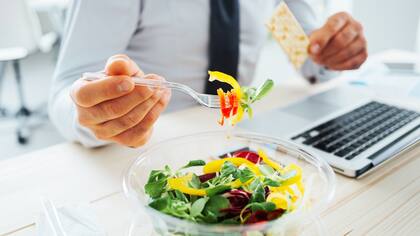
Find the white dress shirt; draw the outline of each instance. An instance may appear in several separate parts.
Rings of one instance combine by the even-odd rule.
[[[208,62],[208,53],[209,17],[210,13],[209,0],[124,0],[120,1],[104,0],[74,0],[70,8],[50,98],[49,108],[50,118],[64,137],[90,147],[99,146],[107,143],[95,138],[92,132],[78,123],[77,112],[69,94],[70,87],[75,80],[79,79],[82,73],[103,70],[107,58],[118,53],[125,53],[134,60],[145,73],[153,73],[161,75],[168,80],[186,84],[200,92],[204,91]],[[264,25],[273,12],[274,8],[279,1],[273,0],[240,0],[240,49],[238,73],[238,78],[241,84],[247,84],[252,81],[259,53],[268,35]],[[285,0],[292,11],[307,33],[319,26],[315,14],[307,0]],[[302,75],[307,78],[314,77],[320,80],[324,80],[332,74],[308,60],[302,68]],[[183,95],[174,92],[168,110],[172,110],[190,106],[194,104],[193,100]]]

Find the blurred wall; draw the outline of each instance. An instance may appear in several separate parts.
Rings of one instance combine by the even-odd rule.
[[[353,0],[352,6],[352,10],[354,17],[363,23],[369,45],[369,51],[372,53],[391,48],[395,48],[407,50],[416,50],[416,38],[420,14],[420,0]],[[341,1],[339,0],[331,0],[334,1]]]

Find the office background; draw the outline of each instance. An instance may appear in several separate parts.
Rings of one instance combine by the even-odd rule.
[[[373,54],[389,49],[400,49],[420,53],[420,0],[403,0],[399,1],[391,0],[311,0],[318,10],[325,16],[343,10],[351,12],[355,18],[361,21],[364,26],[369,46],[369,52]],[[54,41],[51,50],[38,51],[21,60],[22,81],[24,97],[30,109],[45,108],[48,97],[48,92],[54,69],[59,47],[59,40],[61,36],[64,22],[66,9],[71,0],[27,0],[28,9],[35,12],[40,24],[43,34],[50,36],[50,40]],[[64,141],[49,122],[42,122],[28,137],[27,143],[23,145],[18,143],[16,131],[20,121],[14,117],[20,105],[12,66],[9,62],[5,68],[0,87],[0,106],[5,113],[0,119],[0,160],[13,157],[31,151],[59,143]],[[282,78],[291,77],[294,72],[286,62],[285,58],[276,44],[268,40],[267,44],[262,53],[257,73],[277,75]],[[6,16],[1,17],[0,30],[15,21],[12,12]],[[0,0],[0,9],[2,4],[10,4],[8,0]],[[0,52],[4,46],[0,44]]]

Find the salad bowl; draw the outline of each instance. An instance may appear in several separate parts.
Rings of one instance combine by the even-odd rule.
[[[218,131],[214,132],[200,133],[171,139],[145,148],[127,170],[124,177],[123,186],[125,194],[134,206],[135,211],[140,212],[134,220],[129,235],[135,235],[212,236],[248,236],[283,235],[302,235],[306,228],[311,227],[333,197],[335,188],[335,175],[330,166],[321,158],[307,152],[294,144],[276,138],[253,133]],[[264,150],[272,160],[282,165],[297,164],[302,170],[302,180],[305,187],[305,192],[298,207],[274,220],[253,224],[234,225],[220,224],[202,224],[181,219],[163,213],[149,206],[151,200],[145,190],[150,172],[157,169],[164,169],[166,165],[174,169],[180,168],[190,161],[199,159],[204,160],[216,159],[225,154],[240,150],[246,148],[253,150]],[[142,225],[147,221],[151,223],[147,226],[149,231],[140,233],[137,226]]]

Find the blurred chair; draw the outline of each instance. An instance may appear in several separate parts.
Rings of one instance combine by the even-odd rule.
[[[54,33],[43,34],[41,28],[37,15],[29,8],[25,0],[0,0],[0,84],[3,78],[5,67],[10,63],[13,67],[20,106],[15,116],[18,121],[17,133],[18,143],[25,144],[28,140],[32,129],[47,120],[46,104],[40,109],[32,111],[27,106],[25,99],[22,83],[22,78],[20,65],[20,61],[30,55],[37,52],[47,52],[51,50],[57,40],[57,35]],[[6,110],[2,109],[2,114],[7,114]]]

